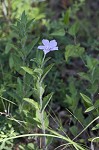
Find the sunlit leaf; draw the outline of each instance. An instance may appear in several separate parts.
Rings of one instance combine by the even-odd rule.
[[[92,130],[99,130],[99,123],[94,127],[93,126]]]
[[[80,93],[81,97],[82,95],[83,100],[87,102],[89,104],[93,105],[92,101],[89,97],[84,94]]]
[[[52,33],[50,34],[53,36],[64,36],[65,34],[65,30],[64,29],[60,29],[56,31],[55,31]]]
[[[28,67],[21,67],[23,70],[31,75],[33,75],[33,73],[34,73],[32,69]]]
[[[28,98],[24,98],[22,99],[31,104],[36,108],[34,109],[39,109],[38,103],[32,99]]]
[[[88,108],[88,110],[87,108],[85,112],[89,112],[95,109],[95,108],[96,107],[92,106]]]
[[[42,110],[43,111],[44,111],[51,99],[53,95],[53,92],[44,97],[43,101]]]
[[[65,58],[67,63],[69,61],[67,60],[71,57],[75,57],[73,58],[77,57],[81,57],[84,52],[84,48],[79,45],[81,44],[76,44],[78,45],[67,45],[65,49]]]

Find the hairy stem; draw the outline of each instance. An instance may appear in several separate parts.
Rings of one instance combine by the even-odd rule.
[[[40,79],[39,83],[40,91],[40,100],[39,98],[40,102],[40,111],[41,123],[42,133],[45,134],[46,134],[45,127],[44,113],[44,111],[42,111],[43,102],[42,95],[43,97],[42,88],[42,83]],[[47,142],[45,135],[42,139],[43,150],[47,150],[47,146],[46,148]],[[41,67],[42,68],[44,63],[45,55],[44,55]],[[41,80],[41,75],[40,78]]]
[[[44,115],[44,111],[42,111],[42,103],[43,103],[42,99],[41,88],[40,91],[40,113],[41,119],[42,133],[45,134],[46,134],[45,130],[45,126]],[[43,150],[47,150],[46,144],[47,145],[46,137],[43,137],[43,143],[42,141],[43,145]],[[40,87],[41,87],[41,86],[40,85]]]
[[[42,129],[42,133],[45,134],[46,134],[45,129],[44,114],[44,112],[41,112],[41,119]],[[43,150],[47,150],[46,144],[47,145],[46,137],[43,137]]]

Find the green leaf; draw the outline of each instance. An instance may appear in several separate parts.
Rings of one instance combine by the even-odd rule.
[[[35,108],[35,109],[39,109],[39,106],[37,102],[32,99],[28,98],[24,98],[22,99],[29,103],[33,105]]]
[[[29,21],[28,22],[26,25],[26,28],[27,30],[34,21],[34,19],[32,19]]]
[[[44,62],[44,66],[51,58],[51,57],[47,57]]]
[[[89,138],[88,141],[92,141],[95,143],[99,143],[99,137],[95,137],[93,138]],[[94,141],[93,140],[94,138]]]
[[[60,29],[56,31],[55,31],[52,33],[50,34],[53,36],[64,36],[65,34],[65,30],[64,29]]]
[[[34,149],[34,143],[29,143],[27,146],[30,150],[33,149]]]
[[[86,56],[86,59],[87,65],[85,66],[91,70],[95,70],[94,69],[99,63],[99,61],[95,58],[89,57],[91,56]]]
[[[23,75],[25,73],[24,70],[23,70],[19,67],[22,66],[23,63],[21,57],[20,59],[19,55],[13,55],[14,64],[14,68],[19,74]]]
[[[16,33],[18,32],[18,29],[16,25],[11,25],[12,30]]]
[[[35,88],[33,88],[33,95],[38,101],[39,99],[39,91]]]
[[[40,37],[36,38],[32,41],[30,45],[26,47],[26,56],[29,55],[29,54],[37,43],[39,39],[39,38]]]
[[[88,110],[87,108],[85,112],[89,112],[95,109],[95,108],[96,107],[92,106],[88,108]]]
[[[82,95],[83,100],[89,104],[93,105],[92,101],[89,97],[84,94],[80,93],[81,97]]]
[[[67,63],[69,58],[70,57],[81,57],[84,52],[84,48],[79,46],[81,45],[79,44],[75,45],[67,45],[65,51],[66,49],[65,54],[65,58]]]
[[[42,110],[43,111],[44,111],[51,99],[53,95],[53,92],[44,97],[43,101]]]
[[[35,73],[39,75],[42,75],[43,71],[43,70],[39,68],[35,68],[34,70],[34,74]]]
[[[5,147],[5,142],[7,141],[3,141],[0,145],[0,150],[3,150]]]
[[[94,104],[94,107],[97,108],[99,107],[99,100],[98,98]]]
[[[27,17],[25,13],[25,12],[24,10],[21,16],[21,22],[25,24],[27,21]]]
[[[70,9],[66,10],[66,12],[63,19],[64,19],[64,22],[67,26],[69,23],[70,11]]]
[[[7,43],[6,47],[5,48],[5,54],[8,54],[12,47],[12,44],[11,43]]]
[[[74,23],[70,28],[69,31],[68,31],[70,35],[75,36],[76,36],[77,33],[79,29],[79,23],[78,22]]]
[[[92,130],[98,130],[99,128],[99,123],[94,127],[93,126]]]
[[[48,67],[46,67],[42,76],[41,81],[43,81],[46,76],[50,70],[51,70],[54,65],[55,64],[53,64],[49,65]]]
[[[21,99],[19,93],[18,95],[15,91],[11,92],[11,91],[6,93],[9,95],[11,95],[9,96],[16,100],[18,104],[21,103]]]
[[[9,60],[9,65],[11,69],[13,68],[14,64],[14,62],[12,54],[11,53]]]
[[[49,125],[49,119],[47,114],[44,110],[44,118],[45,128],[48,129]]]
[[[37,126],[40,128],[42,128],[42,127],[41,123],[42,125],[41,112],[38,110],[36,110],[36,118],[32,118],[37,122]],[[44,115],[43,113],[44,117],[44,123],[46,130],[48,128],[49,124],[49,120],[46,112],[44,110]]]
[[[70,131],[75,137],[78,133],[78,128],[75,126],[73,126],[69,128]]]
[[[21,67],[23,70],[31,75],[35,74],[34,73],[32,69],[28,67]]]
[[[91,82],[90,78],[88,74],[83,72],[79,72],[81,73],[78,73],[81,78],[90,82]]]
[[[36,117],[34,118],[33,119],[39,123],[41,124],[41,115],[39,110],[36,110]],[[38,125],[39,125],[39,124],[38,123]]]
[[[71,97],[70,96],[66,94],[66,102],[68,105],[72,105],[73,102]]]
[[[81,122],[84,126],[86,122],[85,123],[85,118],[83,114],[82,108],[80,107],[81,108],[76,108],[75,111],[73,109],[72,112],[73,110],[76,118],[78,118],[76,119],[80,121],[78,122]]]

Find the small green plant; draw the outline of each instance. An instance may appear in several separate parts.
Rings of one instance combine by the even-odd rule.
[[[99,80],[99,68],[98,53],[99,47],[98,32],[98,2],[90,0],[91,2],[83,0],[68,1],[68,0],[57,1],[27,0],[2,0],[0,3],[0,58],[0,119],[0,149],[11,149],[30,150],[34,149],[38,150],[40,149],[44,150],[55,149],[74,149],[81,150],[98,149],[99,135]],[[43,44],[37,47],[42,39]],[[57,49],[59,45],[60,50]],[[59,50],[55,52],[51,51]]]
[[[4,122],[4,125],[0,124],[0,142],[2,139],[3,140],[6,138],[11,137],[19,135],[18,134],[13,127],[11,123],[7,121],[7,119],[4,120],[7,122]],[[8,150],[12,149],[14,145],[13,140],[13,139],[9,141],[7,141],[2,145],[2,149],[1,147],[0,150],[7,150],[8,148]],[[1,145],[2,144],[1,141],[0,144]],[[3,123],[3,120],[2,121]]]
[[[36,117],[33,119],[37,122],[38,128],[39,126],[42,130],[43,135],[44,134],[47,132],[45,132],[48,127],[49,123],[47,122],[49,122],[48,117],[45,111],[45,110],[51,99],[53,94],[53,92],[49,94],[46,96],[44,96],[45,88],[47,86],[45,86],[43,81],[48,73],[51,69],[53,66],[53,64],[51,64],[45,68],[44,67],[47,61],[51,59],[49,58],[47,58],[45,59],[46,54],[51,51],[56,50],[58,50],[57,43],[55,40],[50,41],[50,42],[47,40],[43,39],[42,42],[45,45],[39,46],[38,45],[38,49],[42,49],[44,51],[44,55],[42,58],[42,56],[38,54],[37,56],[38,57],[31,60],[32,62],[33,60],[33,69],[32,69],[28,67],[24,67],[24,66],[22,67],[25,71],[26,72],[32,76],[33,80],[33,96],[35,100],[28,98],[24,98],[24,100],[34,106],[34,107],[36,111]],[[45,150],[47,150],[47,142],[46,137],[42,138],[44,139],[44,143],[43,148]],[[39,51],[38,52],[39,54]]]

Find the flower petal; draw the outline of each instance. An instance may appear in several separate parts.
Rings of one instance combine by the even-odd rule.
[[[44,45],[45,46],[49,46],[49,40],[45,39],[43,39],[42,42]]]
[[[38,46],[38,49],[43,50],[43,51],[45,55],[49,52],[51,51],[58,50],[58,48],[56,40],[52,40],[50,41],[46,39],[43,39],[42,41],[43,45]]]
[[[50,49],[51,51],[58,50],[58,47],[54,47]]]
[[[39,49],[43,50],[45,47],[46,46],[41,46],[43,45],[39,46],[38,45],[38,49]]]
[[[52,48],[57,46],[57,44],[56,40],[51,40],[50,43],[50,47]]]
[[[51,51],[49,50],[45,49],[43,50],[45,55],[49,52]]]

